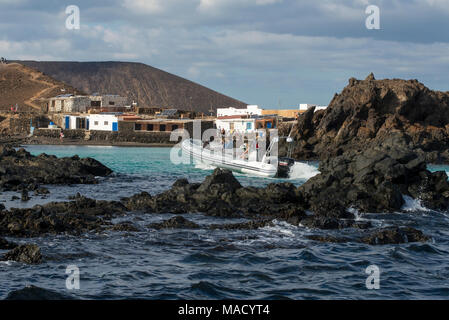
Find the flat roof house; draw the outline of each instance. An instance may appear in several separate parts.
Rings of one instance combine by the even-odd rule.
[[[123,112],[130,108],[130,106],[127,106],[127,97],[122,97],[118,95],[89,95],[90,101],[90,109],[98,110],[104,112]]]
[[[68,94],[63,94],[65,95],[60,95],[49,99],[48,104],[48,112],[56,113],[57,112],[73,113],[82,112],[86,112],[90,105],[90,101],[89,97],[85,96],[76,95]]]
[[[88,116],[89,122],[89,130],[106,131],[111,131],[113,132],[118,131],[118,127],[119,115],[115,114],[92,114]]]
[[[249,132],[253,132],[260,129],[272,129],[276,128],[276,124],[277,120],[276,117],[264,116],[251,116],[238,115],[234,116],[228,116],[218,117],[215,121],[216,129],[220,130],[224,129],[227,133],[231,131],[241,133]]]

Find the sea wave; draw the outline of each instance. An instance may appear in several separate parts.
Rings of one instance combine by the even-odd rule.
[[[295,162],[295,163],[290,170],[290,172],[289,179],[294,180],[302,179],[303,180],[307,180],[319,174],[320,173],[316,167],[302,162]]]

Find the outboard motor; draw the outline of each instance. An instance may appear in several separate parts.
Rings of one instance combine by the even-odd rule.
[[[289,176],[291,167],[294,165],[295,161],[295,160],[289,157],[282,157],[278,159],[278,167],[276,177],[281,178],[288,178]]]

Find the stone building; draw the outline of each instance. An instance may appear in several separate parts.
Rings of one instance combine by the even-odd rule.
[[[91,102],[89,97],[77,95],[77,96],[69,94],[61,95],[53,98],[50,98],[47,105],[48,107],[48,112],[54,113],[61,112],[67,113],[82,112],[86,112],[89,107]]]
[[[124,112],[127,107],[130,108],[130,106],[127,106],[128,99],[126,97],[122,97],[118,95],[89,95],[90,103],[90,109],[100,110],[103,112]]]

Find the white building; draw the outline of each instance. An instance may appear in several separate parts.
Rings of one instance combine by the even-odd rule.
[[[315,108],[315,112],[319,110],[323,110],[327,108],[327,106],[320,106],[312,104],[300,104],[299,110],[302,111],[307,111],[307,109],[314,106]]]
[[[115,114],[92,114],[88,116],[89,122],[88,130],[109,131],[118,131],[118,116]]]
[[[89,121],[87,116],[71,115],[65,115],[64,118],[64,129],[88,129]]]
[[[276,117],[252,118],[245,116],[236,116],[228,116],[218,117],[215,121],[216,128],[221,131],[223,129],[227,132],[248,133],[253,132],[260,129],[271,129],[276,128]]]
[[[257,105],[248,105],[246,109],[239,109],[231,107],[229,108],[218,108],[217,111],[217,117],[233,116],[250,115],[262,115],[262,109]]]

